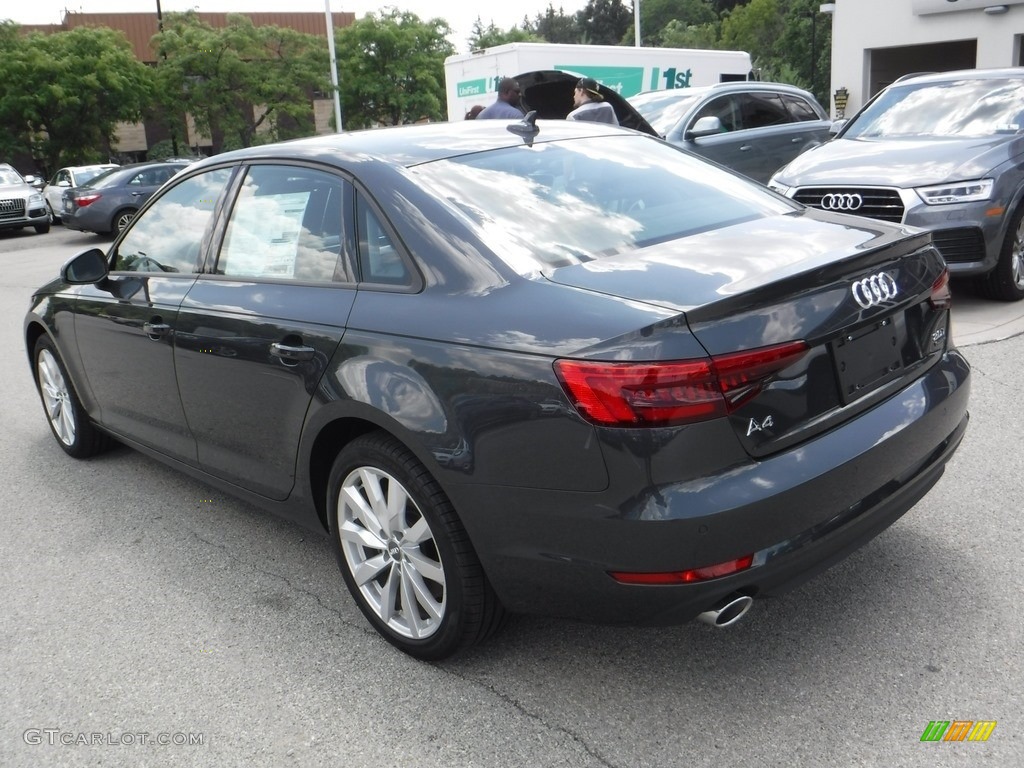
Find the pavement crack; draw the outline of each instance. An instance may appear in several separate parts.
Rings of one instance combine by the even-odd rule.
[[[508,694],[481,680],[461,674],[439,663],[431,663],[436,669],[457,679],[486,691],[526,718],[538,723],[550,731],[562,734],[580,749],[602,766],[609,768],[621,768],[615,763],[610,761],[595,748],[588,744],[584,737],[569,728],[549,722],[540,714],[530,710],[523,702]]]

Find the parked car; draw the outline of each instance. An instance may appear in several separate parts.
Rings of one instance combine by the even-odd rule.
[[[50,219],[43,196],[27,182],[13,166],[3,163],[0,167],[0,230],[33,227],[38,234],[46,234],[50,228]]]
[[[81,186],[65,190],[62,199],[62,221],[70,229],[92,232],[99,234],[117,234],[123,230],[142,206],[159,187],[188,165],[187,161],[174,162],[150,162],[125,165],[102,173]]]
[[[83,185],[102,173],[108,170],[119,167],[118,164],[108,163],[78,166],[72,166],[61,168],[54,174],[49,183],[44,186],[42,190],[54,221],[60,221],[63,211],[63,193],[67,189]]]
[[[605,100],[612,105],[621,125],[664,138],[691,153],[716,162],[763,183],[777,170],[802,152],[829,139],[832,124],[826,112],[809,92],[785,84],[745,81],[736,81],[707,86],[645,92],[625,99],[612,89],[602,85],[599,89]],[[536,110],[538,118],[564,118],[573,107],[573,92],[580,75],[564,71],[552,70],[525,73],[515,76],[521,87],[523,109]]]
[[[713,86],[644,92],[631,97],[628,101],[662,137],[693,153],[739,171],[765,184],[774,172],[808,149],[828,141],[832,124],[827,113],[811,93],[793,86],[778,83],[737,81],[717,84]]]
[[[969,70],[905,77],[876,95],[844,126],[834,140],[799,157],[770,180],[772,188],[809,206],[912,225],[929,230],[953,275],[973,278],[983,293],[997,300],[1019,301],[1024,294],[1024,67],[995,70]]]
[[[797,584],[874,537],[921,499],[941,475],[966,430],[970,368],[951,342],[947,272],[927,233],[857,217],[814,211],[652,137],[607,124],[524,120],[421,125],[326,136],[229,152],[191,165],[158,192],[108,248],[82,251],[33,296],[23,329],[28,354],[51,431],[67,455],[88,458],[114,438],[198,478],[330,535],[345,584],[370,624],[393,645],[421,659],[441,658],[493,634],[508,612],[538,612],[598,621],[663,624],[693,619],[730,626],[757,600]]]

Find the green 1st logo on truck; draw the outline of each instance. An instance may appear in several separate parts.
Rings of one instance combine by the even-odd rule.
[[[591,77],[624,97],[628,97],[645,90],[673,89],[690,87],[693,75],[691,69],[681,70],[671,67],[663,71],[657,67],[650,68],[650,79],[645,85],[645,69],[641,67],[604,67],[563,65],[555,65],[555,69],[568,71]],[[489,77],[457,82],[457,93],[459,98],[480,97],[490,93],[496,93],[502,76]]]

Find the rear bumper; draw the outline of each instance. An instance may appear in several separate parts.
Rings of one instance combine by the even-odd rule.
[[[607,623],[670,624],[691,619],[734,591],[756,596],[780,593],[834,564],[880,533],[914,505],[935,485],[966,431],[970,373],[966,360],[954,349],[913,384],[844,425],[788,451],[686,482],[644,487],[624,496],[613,475],[610,490],[594,494],[459,485],[450,491],[495,589],[510,611],[551,614]],[[645,572],[682,570],[716,564],[754,553],[754,567],[731,576],[679,586],[626,586],[611,579],[609,571]]]

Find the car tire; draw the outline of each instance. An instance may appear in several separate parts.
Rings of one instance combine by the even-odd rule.
[[[488,582],[467,534],[448,499],[434,478],[404,445],[381,431],[355,438],[338,454],[329,476],[327,506],[329,526],[338,563],[348,588],[366,619],[387,641],[409,655],[424,660],[438,660],[486,639],[503,625],[505,612]]]
[[[50,231],[51,225],[49,218],[44,224],[40,224],[34,225],[34,229],[36,233],[41,235],[46,234]]]
[[[61,217],[54,212],[51,206],[47,203],[49,214],[51,224],[58,224],[62,223]]]
[[[1007,231],[997,264],[989,274],[978,282],[979,292],[988,298],[1003,301],[1018,301],[1024,298],[1024,204],[1014,212]]]
[[[69,455],[75,458],[87,458],[104,450],[110,443],[109,436],[95,428],[89,419],[71,383],[63,363],[52,341],[44,334],[35,344],[33,361],[35,380],[51,430],[60,447]]]
[[[118,212],[111,220],[111,234],[118,236],[124,230],[133,219],[136,213],[136,209],[125,209]]]

